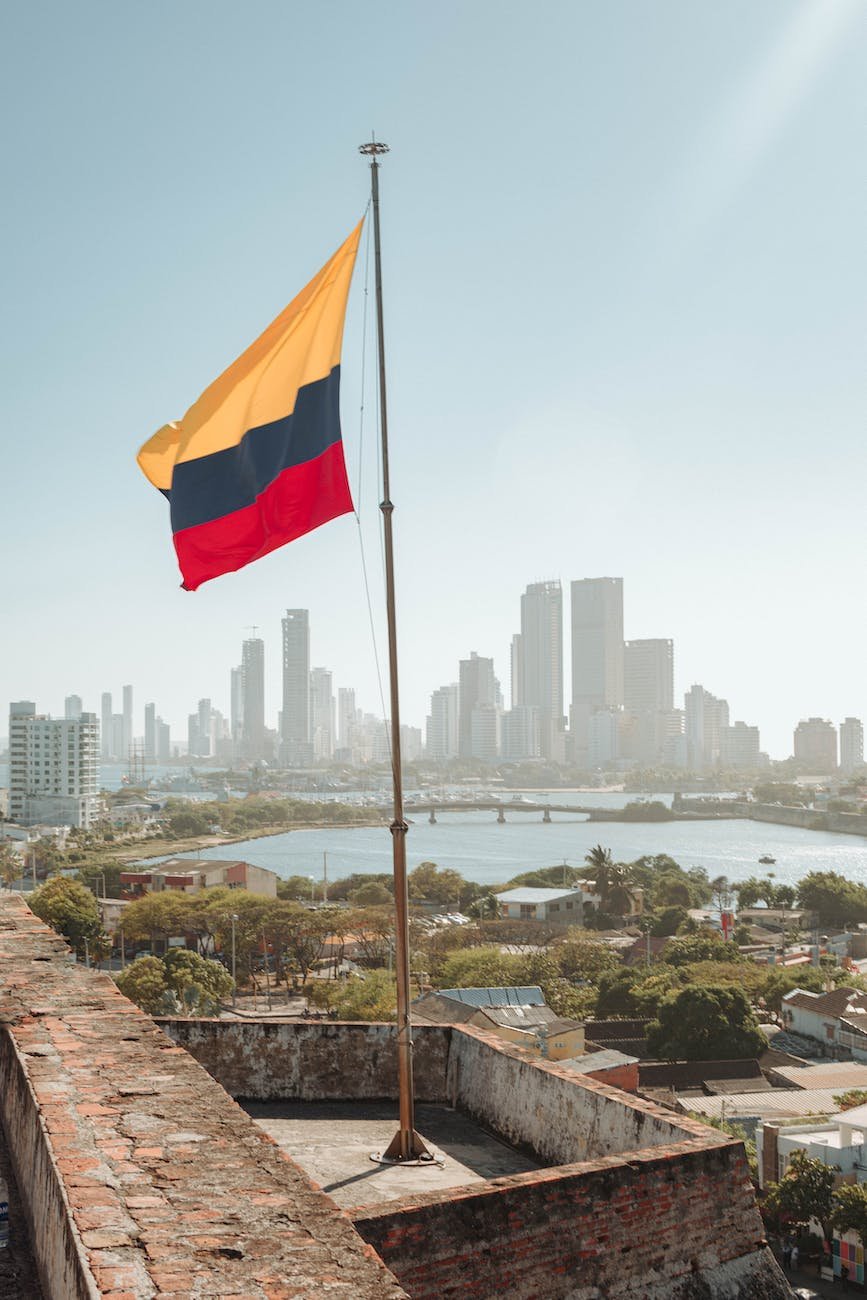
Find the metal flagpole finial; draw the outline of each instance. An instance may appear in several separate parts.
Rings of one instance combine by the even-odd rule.
[[[358,149],[359,153],[365,156],[376,156],[385,154],[389,152],[389,145],[372,139],[371,141],[361,145]]]

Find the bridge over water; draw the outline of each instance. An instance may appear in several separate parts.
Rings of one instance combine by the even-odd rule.
[[[410,817],[417,813],[426,814],[432,825],[436,823],[438,813],[490,811],[496,814],[496,821],[502,824],[507,820],[507,814],[542,814],[542,822],[550,823],[552,813],[568,813],[582,816],[592,814],[594,809],[582,806],[557,804],[549,801],[540,802],[526,801],[503,801],[491,799],[465,799],[444,801],[415,801],[405,806],[405,813]],[[385,817],[391,816],[392,809],[384,804],[377,810]]]

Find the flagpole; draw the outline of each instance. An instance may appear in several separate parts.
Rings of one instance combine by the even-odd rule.
[[[373,220],[379,379],[382,478],[383,495],[380,507],[383,519],[389,663],[391,726],[391,755],[393,786],[393,819],[391,824],[396,922],[395,947],[397,990],[397,1027],[399,1130],[379,1159],[387,1162],[426,1161],[432,1158],[414,1127],[414,1095],[413,1084],[406,842],[408,827],[404,817],[402,783],[393,542],[393,505],[390,494],[380,232],[378,157],[388,152],[387,144],[373,140],[359,147],[359,152],[370,159]]]

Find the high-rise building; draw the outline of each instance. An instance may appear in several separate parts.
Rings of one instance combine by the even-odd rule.
[[[721,767],[739,770],[754,770],[763,764],[760,749],[760,735],[758,727],[748,725],[741,721],[737,721],[732,725],[720,729],[720,748],[719,761]]]
[[[840,769],[845,774],[850,774],[862,766],[864,762],[864,730],[861,720],[853,717],[847,717],[840,725],[839,731],[840,753]]]
[[[322,667],[314,667],[310,673],[310,715],[313,756],[316,761],[330,761],[334,753],[335,713],[335,702],[333,692],[331,672]]]
[[[122,713],[113,713],[110,717],[110,732],[111,738],[109,748],[110,755],[115,761],[122,758],[124,751],[124,718]]]
[[[101,697],[101,756],[103,760],[108,760],[114,757],[112,749],[112,719],[113,715],[112,696],[110,692],[104,692]]]
[[[287,609],[282,625],[283,653],[283,668],[280,761],[287,766],[303,766],[312,760],[312,748],[310,742],[310,672],[309,611],[305,609]]]
[[[628,757],[643,766],[653,765],[661,761],[671,727],[670,716],[673,710],[673,641],[666,639],[645,639],[624,642],[624,706],[629,719],[624,734],[624,757]]]
[[[243,730],[243,666],[238,666],[230,670],[230,727],[234,756],[240,758],[242,750]]]
[[[401,760],[406,763],[419,761],[422,754],[422,736],[421,729],[407,724],[401,724],[400,730]]]
[[[541,757],[562,758],[563,706],[563,653],[562,592],[560,581],[546,581],[528,585],[521,598],[521,633],[513,642],[513,704],[535,708],[537,712]],[[515,675],[520,683],[516,699],[515,686]]]
[[[590,719],[597,709],[620,709],[624,702],[623,629],[623,578],[603,577],[573,581],[571,587],[572,669],[572,701],[570,727],[572,748],[575,761],[581,764],[589,759]]]
[[[499,757],[500,745],[500,727],[502,711],[495,703],[479,702],[472,709],[471,717],[470,756],[483,762],[495,763]]]
[[[170,726],[160,718],[156,718],[156,758],[159,763],[168,763],[171,758]]]
[[[457,757],[459,748],[458,729],[459,690],[458,682],[440,687],[431,694],[430,713],[426,721],[426,757],[434,761],[447,761]]]
[[[588,741],[587,760],[588,766],[595,768],[604,767],[616,762],[620,757],[620,733],[624,717],[623,711],[615,708],[598,708],[590,715],[588,727]]]
[[[124,685],[123,690],[123,721],[122,748],[119,756],[122,762],[127,762],[131,753],[133,741],[133,685]]]
[[[349,756],[349,761],[355,761],[354,756],[358,719],[355,690],[350,687],[339,687],[338,692],[338,709],[337,716],[338,738],[338,748],[345,754]]]
[[[265,654],[264,641],[258,637],[243,641],[241,666],[242,680],[242,755],[251,763],[259,762],[263,758],[265,742],[265,689],[264,672]]]
[[[490,706],[496,709],[501,707],[499,683],[495,675],[493,659],[479,656],[474,650],[468,659],[459,662],[459,755],[463,758],[473,757],[473,712],[479,706]],[[487,722],[485,728],[485,749],[487,754],[489,738]]]
[[[539,716],[539,710],[533,706],[517,705],[502,715],[501,728],[501,757],[504,761],[517,762],[540,757],[541,750]]]
[[[9,743],[10,747],[9,792],[9,814],[11,820],[23,825],[44,824],[89,828],[97,818],[99,810],[99,727],[95,714],[83,712],[77,719],[53,719],[46,715],[37,715],[34,702],[22,701],[10,705]]]
[[[82,699],[79,695],[72,694],[65,698],[64,715],[66,719],[73,720],[80,718],[83,706]]]
[[[674,706],[674,674],[673,641],[666,639],[645,639],[624,642],[624,705],[627,711],[635,715],[670,711]]]
[[[145,705],[144,716],[144,757],[146,761],[154,762],[157,756],[157,722],[155,708],[155,703],[151,702]]]
[[[523,703],[523,651],[521,634],[517,633],[513,635],[510,652],[510,695],[511,705],[513,709]]]
[[[814,717],[799,722],[794,734],[794,758],[806,766],[810,773],[820,775],[834,772],[837,767],[837,730],[829,720]]]
[[[729,707],[727,701],[717,698],[698,684],[694,684],[684,696],[685,729],[687,745],[688,766],[694,771],[699,772],[719,766],[721,731],[729,726]]]

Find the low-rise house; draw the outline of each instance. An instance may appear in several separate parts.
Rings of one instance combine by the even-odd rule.
[[[805,909],[766,908],[740,908],[737,914],[737,922],[748,925],[755,925],[782,934],[786,931],[812,929],[813,913]]]
[[[856,1060],[867,1061],[867,994],[844,986],[829,992],[820,994],[797,988],[782,998],[781,1016],[784,1028],[821,1044],[823,1054],[833,1057],[851,1057]]]
[[[574,886],[559,889],[551,888],[516,887],[496,894],[500,919],[534,920],[567,926],[583,924],[583,910],[586,903],[598,905],[599,897],[591,892],[592,888],[588,882],[579,882]]]
[[[121,889],[127,898],[137,898],[147,893],[174,890],[186,893],[193,893],[216,887],[241,888],[269,898],[277,898],[278,874],[242,861],[197,860],[174,858],[149,868],[127,871],[120,874]]]
[[[791,1125],[765,1121],[757,1128],[756,1139],[759,1185],[763,1190],[769,1182],[778,1181],[784,1176],[795,1151],[802,1151],[811,1158],[838,1169],[834,1185],[867,1183],[867,1152],[864,1147],[867,1136],[867,1106],[860,1106],[829,1117],[825,1122],[807,1122]],[[849,1279],[861,1285],[865,1282],[864,1247],[857,1234],[850,1232],[841,1234],[835,1230],[831,1244],[831,1272],[836,1283],[841,1277],[843,1264],[847,1267]]]
[[[558,1061],[583,1054],[585,1037],[583,1022],[560,1017],[545,1004],[541,988],[523,987],[449,989],[427,994],[412,1004],[413,1020],[419,1023],[469,1023],[486,1030],[543,1058]]]
[[[615,1049],[597,1049],[586,1053],[579,1057],[567,1058],[558,1062],[561,1066],[571,1071],[631,1093],[638,1092],[638,1059]]]

